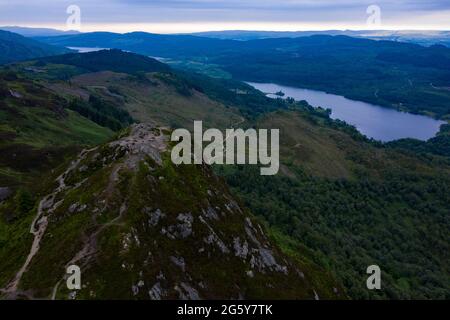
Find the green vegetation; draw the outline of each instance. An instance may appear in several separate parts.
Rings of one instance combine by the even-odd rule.
[[[65,65],[71,65],[85,70],[91,72],[105,71],[105,70],[122,73],[153,72],[170,72],[170,67],[151,58],[131,53],[127,53],[120,50],[103,50],[101,51],[92,52],[81,54],[76,53],[56,56],[39,59],[40,64],[45,63]]]
[[[40,252],[23,278],[22,289],[33,289],[36,296],[47,297],[64,273],[64,265],[82,249],[87,237],[91,236],[98,252],[95,261],[88,264],[86,279],[88,287],[80,292],[79,298],[144,298],[155,283],[149,283],[134,297],[132,288],[142,279],[157,279],[162,270],[169,284],[169,299],[178,297],[172,284],[187,280],[168,257],[183,254],[194,284],[207,279],[211,286],[201,292],[208,298],[218,298],[217,291],[228,297],[238,297],[238,291],[228,285],[230,277],[246,290],[247,296],[256,298],[273,297],[274,291],[278,298],[294,297],[311,298],[315,289],[321,298],[336,298],[333,288],[338,288],[339,297],[364,298],[450,298],[448,229],[450,173],[448,124],[443,126],[438,136],[426,142],[406,140],[383,144],[369,140],[344,122],[331,120],[329,111],[289,99],[271,99],[245,84],[229,79],[212,79],[202,75],[178,71],[158,72],[143,58],[122,64],[126,55],[131,60],[136,56],[114,51],[104,51],[85,65],[79,55],[59,56],[54,62],[36,61],[17,64],[0,72],[0,187],[11,187],[14,192],[0,207],[0,288],[8,282],[23,263],[32,242],[29,228],[40,199],[55,189],[55,177],[62,173],[80,149],[107,142],[114,135],[122,139],[132,131],[124,128],[133,122],[149,122],[171,127],[191,127],[194,120],[203,120],[206,127],[245,127],[281,129],[281,167],[278,177],[261,177],[256,167],[219,167],[215,169],[268,230],[272,243],[277,243],[281,250],[274,249],[278,258],[282,251],[306,276],[305,280],[268,275],[251,278],[245,276],[248,266],[232,257],[227,260],[215,249],[208,258],[191,249],[199,249],[208,233],[204,226],[195,229],[195,239],[171,241],[161,233],[163,228],[151,229],[148,222],[151,213],[159,209],[166,214],[165,228],[175,225],[178,214],[191,212],[197,221],[209,206],[226,212],[232,198],[225,184],[206,167],[172,165],[165,153],[161,168],[148,155],[131,167],[124,150],[103,145],[92,151],[66,178],[68,189],[56,196],[61,205],[50,215],[51,221]],[[224,241],[233,243],[232,235],[245,236],[242,220],[234,211],[219,222],[209,221]],[[365,289],[366,267],[377,263],[382,269],[383,291],[371,292]],[[426,72],[441,65],[419,66],[417,61],[409,61],[407,67]],[[90,65],[109,52],[114,57],[99,68]],[[68,292],[60,288],[58,298],[67,298]],[[272,289],[263,286],[267,281],[275,285]],[[127,215],[121,216],[121,209],[125,204]],[[116,62],[115,72],[108,70]],[[252,217],[244,208],[244,217]]]
[[[50,221],[39,252],[32,261],[20,284],[21,289],[31,291],[34,297],[48,297],[56,287],[57,298],[67,299],[69,293],[63,285],[54,287],[63,278],[65,265],[85,248],[85,254],[78,263],[83,266],[83,282],[85,286],[75,295],[79,299],[148,299],[150,290],[159,282],[162,297],[172,299],[181,297],[177,287],[190,286],[204,299],[243,297],[250,299],[280,299],[295,298],[312,299],[316,293],[323,298],[346,297],[333,292],[333,287],[338,287],[331,276],[310,261],[306,262],[298,257],[294,260],[286,259],[257,228],[257,223],[231,196],[226,185],[206,166],[176,166],[171,163],[169,152],[163,153],[161,166],[149,155],[132,165],[134,159],[123,147],[103,145],[87,154],[75,169],[66,174],[67,190],[57,194],[56,201],[61,200],[55,210],[48,214]],[[275,260],[288,265],[289,274],[268,269],[261,272],[251,264],[258,263],[258,249],[251,249],[262,244],[273,254]],[[240,257],[234,254],[236,239],[247,242],[249,247],[247,257]],[[192,222],[187,224],[181,219],[182,215],[191,216]],[[183,267],[174,263],[174,256],[183,261]],[[252,226],[253,234],[249,236],[248,226]],[[253,270],[252,276],[248,276],[248,271]],[[160,212],[156,219],[155,212]]]
[[[81,115],[102,126],[109,128],[114,131],[116,131],[130,125],[133,121],[133,120],[127,111],[120,109],[113,104],[106,102],[100,98],[93,95],[92,94],[89,98],[88,104],[81,100],[73,100],[69,103],[68,108],[77,112]]]
[[[415,154],[418,154],[426,156],[428,154],[433,154],[442,156],[450,158],[450,124],[445,124],[441,126],[441,129],[437,136],[426,141],[421,141],[413,139],[404,139],[391,142],[387,144],[390,147],[403,149],[411,152]]]
[[[193,126],[194,120],[203,119],[205,126],[224,128],[243,121],[237,106],[219,101],[199,90],[199,85],[195,86],[185,78],[175,73],[151,73],[136,75],[124,75],[108,72],[101,72],[81,75],[72,79],[70,85],[58,86],[59,90],[74,96],[81,94],[86,96],[93,95],[100,98],[107,103],[115,105],[115,109],[126,110],[135,121],[157,123],[164,126],[189,128]]]
[[[401,110],[429,115],[444,119],[450,115],[448,103],[450,96],[449,86],[450,82],[450,75],[448,67],[450,59],[450,48],[436,47],[425,48],[418,45],[341,37],[316,36],[307,38],[291,39],[272,39],[264,40],[268,49],[253,48],[213,59],[211,62],[217,64],[237,78],[257,82],[271,82],[303,88],[314,89],[341,95],[356,100],[363,101]],[[284,50],[277,50],[281,46]]]
[[[0,64],[5,64],[13,62],[42,57],[66,53],[72,51],[63,47],[57,47],[36,41],[11,32],[0,30]]]
[[[67,109],[68,103],[65,99],[53,93],[37,83],[19,77],[10,71],[0,73],[1,98],[0,103],[0,186],[23,190],[15,195],[20,203],[15,206],[21,214],[30,209],[26,194],[31,193],[34,201],[41,185],[35,182],[41,177],[82,148],[104,142],[112,136],[112,131],[98,125],[75,112]],[[7,213],[9,217],[14,210]],[[7,211],[0,208],[0,212]]]
[[[176,66],[210,74],[212,67],[217,75],[221,70],[227,78],[227,73],[238,79],[258,82],[273,82],[281,84],[320,90],[345,96],[352,99],[363,101],[401,110],[430,115],[438,118],[447,119],[450,115],[448,100],[450,99],[450,48],[439,45],[428,47],[408,43],[388,41],[379,41],[343,36],[318,35],[307,37],[252,40],[246,41],[224,40],[183,35],[156,35],[136,32],[128,34],[96,33],[45,38],[41,39],[53,45],[118,48],[142,54],[167,58],[176,61]]]
[[[179,71],[178,76],[189,84],[189,86],[198,91],[203,93],[212,99],[220,102],[227,106],[236,107],[246,118],[253,119],[261,114],[279,109],[286,108],[287,104],[282,100],[274,100],[267,97],[262,93],[254,88],[246,84],[239,81],[228,79],[214,79],[198,73],[191,73]]]
[[[281,173],[274,177],[261,177],[256,167],[218,167],[216,171],[224,177],[233,190],[255,214],[261,217],[280,234],[288,236],[289,242],[306,247],[314,262],[331,271],[342,283],[351,298],[436,299],[448,299],[450,290],[448,284],[449,271],[448,214],[450,210],[448,198],[450,183],[450,166],[437,157],[430,155],[423,159],[380,146],[364,139],[355,139],[345,132],[345,127],[335,129],[326,124],[323,119],[312,115],[305,117],[305,111],[291,111],[268,114],[259,120],[257,127],[281,128]],[[383,291],[368,291],[365,286],[366,267],[377,263],[383,271]]]

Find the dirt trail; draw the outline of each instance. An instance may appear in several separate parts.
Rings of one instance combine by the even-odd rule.
[[[39,251],[42,238],[45,234],[48,224],[48,214],[54,212],[64,200],[55,202],[58,194],[69,188],[65,182],[67,175],[78,166],[88,153],[97,149],[97,147],[89,150],[83,150],[76,159],[71,164],[66,171],[57,178],[58,187],[50,194],[44,197],[39,203],[37,213],[30,227],[30,232],[34,237],[33,243],[25,262],[17,273],[12,281],[7,285],[5,289],[0,289],[0,293],[5,294],[7,299],[12,299],[23,296],[29,299],[34,299],[32,292],[24,292],[18,290],[23,274],[27,271],[32,260]],[[159,135],[152,134],[147,125],[142,124],[133,128],[133,134],[109,145],[119,145],[128,148],[130,152],[129,159],[133,163],[140,160],[142,154],[159,154],[166,149],[166,141],[163,131],[164,128],[159,128]],[[105,229],[113,225],[120,225],[120,221],[126,211],[125,203],[120,209],[119,215],[108,223],[101,226],[92,234],[86,237],[85,242],[83,247],[67,265],[71,265],[87,259],[96,254],[96,244],[97,236]],[[64,279],[63,277],[54,287],[50,298],[55,299],[59,286]],[[78,188],[84,181],[74,186],[70,186],[70,188]]]
[[[7,285],[5,289],[1,289],[0,292],[4,293],[8,297],[15,297],[19,294],[18,287],[23,275],[27,270],[33,258],[38,252],[40,248],[40,243],[44,235],[48,225],[48,217],[44,215],[44,211],[51,212],[57,208],[61,202],[54,203],[57,194],[66,189],[65,178],[84,158],[88,152],[95,150],[96,149],[83,150],[75,162],[74,160],[67,170],[56,179],[58,186],[54,191],[54,192],[46,196],[40,201],[36,215],[30,227],[30,232],[34,237],[34,239],[29,253],[24,264],[16,274],[13,280]]]
[[[141,125],[134,128],[134,129],[131,135],[111,144],[128,147],[131,153],[127,158],[131,159],[135,158],[136,154],[145,153],[147,154],[152,152],[146,147],[151,141],[151,146],[160,153],[166,150],[167,145],[165,140],[165,136],[163,130],[168,128],[159,128],[158,131],[159,131],[158,135],[151,134],[150,131],[145,129],[145,125]],[[97,238],[104,230],[112,226],[118,226],[122,225],[121,221],[127,210],[127,204],[123,203],[119,211],[119,215],[110,221],[102,225],[98,226],[96,231],[89,235],[85,235],[82,249],[73,257],[71,261],[66,264],[66,268],[71,265],[78,264],[80,267],[88,265],[91,258],[97,254]],[[110,193],[112,192],[113,182],[117,180],[118,172],[130,162],[125,161],[125,162],[113,168],[110,178],[111,183],[108,186],[105,192]],[[59,287],[67,277],[65,276],[57,282],[53,288],[52,292],[51,299],[55,301]]]

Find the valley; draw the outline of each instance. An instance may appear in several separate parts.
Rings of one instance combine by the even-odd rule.
[[[332,118],[326,110],[314,107],[303,101],[272,99],[249,85],[230,78],[211,78],[201,74],[172,68],[154,59],[118,50],[104,50],[79,54],[68,54],[19,62],[3,67],[1,72],[0,145],[0,187],[8,187],[13,193],[0,203],[0,285],[4,289],[2,298],[109,299],[275,299],[445,299],[448,295],[448,252],[450,165],[446,125],[436,137],[425,141],[403,139],[388,144],[371,140],[346,123]],[[167,141],[172,129],[181,128],[193,129],[194,120],[202,120],[205,128],[280,129],[280,173],[274,177],[260,177],[258,166],[217,166],[196,165],[176,166],[170,160],[171,143]],[[385,290],[369,293],[365,288],[365,267],[375,261],[382,264]],[[80,292],[68,291],[63,284],[67,265],[74,262],[81,264],[85,286]],[[85,148],[82,158],[77,155]]]
[[[101,32],[83,34],[51,37],[41,37],[37,39],[52,45],[78,47],[95,47],[116,48],[150,56],[160,57],[176,61],[176,65],[198,72],[203,72],[217,76],[230,75],[235,79],[254,82],[277,83],[282,85],[322,91],[344,96],[350,99],[408,112],[427,115],[444,120],[448,119],[449,111],[448,102],[450,91],[438,89],[449,85],[450,49],[442,45],[422,46],[412,43],[381,41],[338,35],[334,36],[317,34],[294,38],[270,38],[242,41],[185,35],[161,35],[139,32],[121,34]],[[430,86],[431,82],[435,87]]]

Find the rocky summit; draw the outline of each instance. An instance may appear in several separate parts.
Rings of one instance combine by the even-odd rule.
[[[339,297],[336,288],[317,287],[299,263],[283,254],[271,241],[260,224],[231,194],[221,179],[215,176],[211,168],[205,165],[173,165],[170,159],[169,130],[146,124],[136,124],[118,136],[117,140],[89,150],[84,150],[56,180],[54,187],[41,200],[30,230],[34,239],[27,260],[2,293],[8,298],[49,299],[261,299],[317,299],[321,297]],[[81,268],[81,290],[69,290],[66,283],[68,277],[67,268],[74,265]]]

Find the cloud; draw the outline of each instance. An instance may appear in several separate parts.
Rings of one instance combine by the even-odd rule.
[[[383,22],[386,26],[409,27],[417,20],[417,28],[428,28],[432,27],[450,29],[450,19],[444,19],[450,9],[449,0],[290,0],[152,0],[148,1],[140,0],[40,0],[0,0],[0,24],[35,25],[64,25],[67,15],[65,11],[68,5],[75,4],[82,8],[82,20],[85,25],[130,25],[134,24],[145,25],[157,24],[216,23],[229,24],[238,23],[242,25],[269,24],[277,23],[281,25],[289,23],[293,26],[300,25],[315,25],[327,27],[342,26],[348,26],[348,28],[363,27],[367,18],[366,9],[370,4],[375,4],[381,7],[382,11]]]

